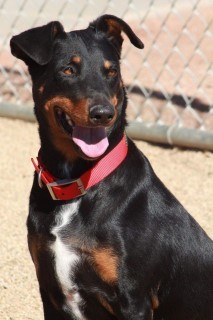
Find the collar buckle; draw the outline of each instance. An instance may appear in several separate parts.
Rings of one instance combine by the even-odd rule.
[[[86,191],[82,181],[81,178],[77,178],[79,179],[64,179],[55,181],[51,183],[47,183],[46,185],[53,200],[62,200],[56,196],[54,192],[54,187],[58,187],[62,186],[69,185],[76,183],[77,183],[78,190],[80,191],[79,194],[80,195],[75,195],[75,197],[79,197],[85,194],[86,194],[87,191]]]

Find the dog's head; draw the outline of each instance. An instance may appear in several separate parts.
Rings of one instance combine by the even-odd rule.
[[[66,34],[61,23],[54,21],[44,26],[31,29],[13,37],[11,41],[11,51],[13,55],[22,60],[28,65],[33,84],[33,96],[35,103],[35,111],[39,124],[41,140],[43,144],[51,144],[71,161],[80,156],[89,159],[96,159],[104,154],[108,148],[109,141],[114,134],[114,140],[118,140],[123,133],[125,122],[126,97],[121,77],[119,61],[123,39],[120,33],[124,32],[128,37],[133,45],[139,48],[143,48],[143,44],[128,25],[123,20],[111,15],[103,15],[89,25],[88,29],[73,31]]]

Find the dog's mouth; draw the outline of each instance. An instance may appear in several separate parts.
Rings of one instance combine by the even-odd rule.
[[[60,127],[62,127],[65,132],[70,135],[72,132],[74,125],[74,123],[69,115],[65,112],[60,107],[56,106],[54,109],[55,113],[55,117],[57,122]]]
[[[107,136],[106,128],[102,126],[96,127],[86,127],[80,126],[75,124],[69,115],[60,107],[56,106],[54,109],[55,113],[55,117],[58,124],[63,130],[72,139],[75,144],[83,153],[86,157],[93,158],[97,158],[104,154],[107,149],[109,144]]]

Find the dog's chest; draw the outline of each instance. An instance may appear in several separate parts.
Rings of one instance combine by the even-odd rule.
[[[81,307],[83,307],[83,301],[78,291],[78,287],[73,281],[76,268],[81,261],[81,258],[79,254],[76,250],[71,244],[64,241],[64,236],[62,236],[71,223],[73,218],[78,212],[80,201],[79,199],[70,205],[62,209],[57,218],[57,224],[53,228],[51,232],[55,237],[55,241],[52,243],[51,248],[54,258],[54,265],[55,275],[58,283],[65,297],[65,306],[66,311],[74,316],[76,320],[86,320],[81,311]]]

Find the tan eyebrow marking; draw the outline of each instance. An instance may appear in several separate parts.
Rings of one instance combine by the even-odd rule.
[[[111,62],[107,60],[104,60],[104,66],[107,70],[108,69],[111,67]]]
[[[71,63],[72,62],[79,64],[81,61],[81,57],[77,55],[75,57],[74,55],[71,59]]]

